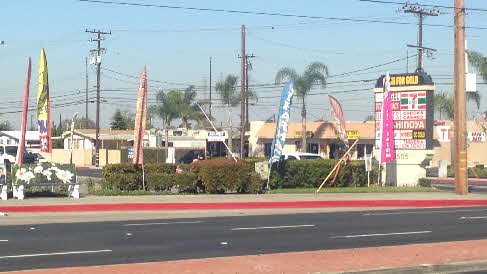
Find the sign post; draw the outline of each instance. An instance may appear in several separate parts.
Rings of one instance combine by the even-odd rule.
[[[372,154],[366,154],[365,157],[365,166],[367,174],[367,177],[368,187],[370,187],[370,172],[372,169]]]

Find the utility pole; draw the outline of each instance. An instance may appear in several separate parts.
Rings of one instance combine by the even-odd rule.
[[[88,93],[88,87],[89,83],[88,78],[88,57],[85,57],[85,91],[86,95],[85,102],[85,128],[88,128],[88,106],[89,102]]]
[[[246,60],[245,87],[245,129],[250,131],[249,116],[249,75],[249,70],[252,70],[252,65],[249,60],[251,58],[255,58],[255,55],[253,54],[249,55],[246,55]]]
[[[454,36],[455,40],[454,44],[455,56],[455,66],[454,70],[455,88],[454,130],[455,146],[455,152],[456,160],[454,161],[455,177],[456,184],[455,189],[456,193],[460,195],[464,195],[468,194],[468,179],[467,160],[466,137],[467,133],[466,128],[466,109],[465,56],[465,17],[464,0],[454,0]]]
[[[414,5],[407,3],[402,8],[405,13],[410,13],[414,14],[418,16],[418,40],[417,44],[418,52],[418,58],[417,71],[422,71],[423,69],[423,50],[424,52],[423,43],[423,25],[424,17],[427,16],[437,16],[439,15],[439,11],[434,9],[426,9],[416,5]]]
[[[247,61],[246,56],[246,30],[245,25],[242,25],[241,32],[241,40],[242,44],[241,49],[241,92],[241,98],[240,102],[241,106],[241,112],[240,119],[241,117],[240,126],[240,159],[244,158],[244,146],[245,140],[244,142],[245,132],[245,102],[246,70],[246,65]]]
[[[212,82],[212,58],[210,55],[209,68],[209,113],[210,119],[212,116]]]
[[[96,86],[97,90],[96,109],[96,128],[95,149],[95,166],[99,167],[99,142],[100,120],[100,79],[101,57],[101,52],[105,50],[104,48],[101,48],[101,41],[105,39],[101,35],[110,35],[112,31],[108,32],[104,32],[99,30],[84,30],[88,33],[97,34],[97,38],[93,39],[93,38],[89,40],[92,42],[97,42],[97,48],[90,51],[96,53],[95,59],[95,63],[97,68],[97,82]]]

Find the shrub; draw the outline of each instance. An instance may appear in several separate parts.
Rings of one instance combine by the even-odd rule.
[[[175,174],[174,177],[175,184],[179,192],[192,193],[197,193],[198,189],[198,188],[202,188],[198,181],[198,176],[196,173],[190,172],[185,172],[182,174]]]
[[[431,187],[432,185],[432,180],[430,179],[424,178],[420,178],[418,181],[418,185],[422,187]]]
[[[319,187],[338,161],[327,159],[326,160],[318,159],[316,160],[310,160],[296,161],[294,160],[282,162],[273,166],[271,176],[271,188],[315,188]],[[342,167],[338,176],[333,186],[341,187],[346,186],[363,186],[367,185],[367,174],[365,170],[365,163],[362,161],[353,161],[348,167]],[[376,171],[371,172],[371,180],[376,177]],[[328,185],[333,178],[334,175],[329,178]]]
[[[202,161],[198,161],[192,164],[191,171],[198,173],[198,177],[205,189],[207,193],[243,192],[245,192],[250,181],[250,166],[243,161],[239,161],[235,162],[233,159],[225,158],[214,158],[214,159]]]
[[[145,178],[147,190],[154,191],[166,191],[171,189],[174,185],[174,175],[172,174],[158,173],[148,173]]]

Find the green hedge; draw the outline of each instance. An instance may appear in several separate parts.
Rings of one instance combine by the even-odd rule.
[[[264,189],[265,181],[261,180],[259,175],[254,172],[254,164],[267,159],[250,159],[236,162],[229,158],[214,158],[209,160],[195,162],[189,165],[179,165],[184,170],[183,174],[175,174],[177,165],[160,163],[148,164],[144,165],[146,190],[156,192],[175,191],[186,193],[196,193],[200,192],[211,193],[261,193]],[[271,189],[294,188],[317,188],[332,169],[337,162],[336,160],[305,160],[303,161],[287,161],[274,165],[271,176]],[[104,188],[126,191],[142,190],[142,167],[126,163],[124,164],[109,165],[104,168]],[[342,169],[333,187],[354,186],[367,186],[367,175],[363,161],[352,161],[348,167]],[[376,183],[377,174],[374,170],[371,174],[371,185]]]
[[[320,186],[323,181],[336,164],[338,160],[322,159],[318,159],[316,160],[308,160],[298,161],[296,160],[286,161],[273,165],[270,182],[272,189],[281,188],[307,188],[312,187],[316,188]],[[349,167],[342,168],[333,187],[358,186],[367,186],[367,174],[364,161],[352,161]],[[376,183],[377,174],[374,170],[370,175],[372,184]]]
[[[487,168],[475,167],[468,169],[468,177],[471,178],[487,178]],[[455,175],[454,168],[450,166],[449,166],[447,170],[447,176],[450,177],[454,177]]]

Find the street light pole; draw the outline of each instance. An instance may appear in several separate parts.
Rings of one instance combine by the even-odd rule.
[[[77,111],[73,116],[72,118],[71,127],[71,139],[70,146],[71,144],[71,149],[70,164],[73,164],[73,154],[74,142],[73,144],[74,138],[74,134],[75,118],[77,117],[78,113]]]

